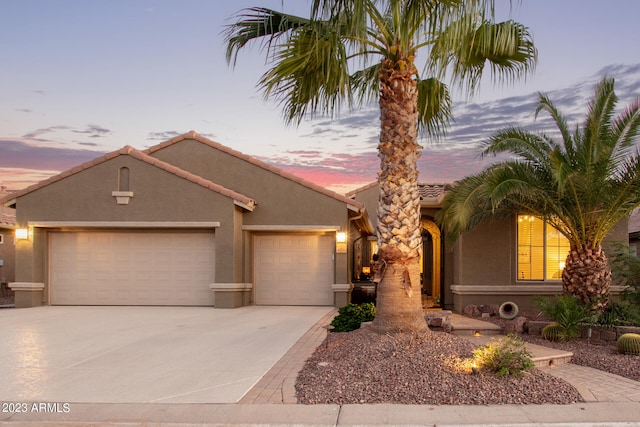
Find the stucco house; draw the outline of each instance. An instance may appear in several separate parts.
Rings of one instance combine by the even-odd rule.
[[[12,288],[16,293],[16,308],[40,305],[169,305],[235,307],[246,305],[344,305],[348,299],[351,275],[347,241],[365,238],[374,232],[362,202],[338,194],[208,139],[193,131],[144,150],[138,150],[129,146],[97,158],[0,200],[4,206],[16,208],[16,273]]]
[[[640,209],[635,209],[631,214],[629,218],[628,230],[629,236],[629,245],[631,253],[636,256],[640,255],[640,251],[638,250],[640,246]]]
[[[434,221],[435,214],[441,209],[444,198],[452,184],[433,184],[421,183],[419,187],[421,198],[421,221],[423,232],[422,284],[423,300],[426,306],[435,305],[460,313],[469,304],[479,305],[488,304],[501,306],[504,302],[513,302],[522,310],[535,310],[532,297],[537,295],[550,296],[561,294],[562,290],[561,274],[569,247],[566,239],[550,226],[538,219],[524,213],[508,220],[487,222],[464,234],[453,244],[447,241],[446,237]],[[378,200],[378,186],[376,182],[346,194],[351,198],[364,204],[368,212],[376,212]],[[609,242],[628,242],[627,220],[616,225],[605,241],[605,245]],[[611,291],[614,296],[622,291],[621,287],[613,286]],[[371,220],[375,228],[376,218],[372,216]]]
[[[14,266],[15,252],[14,239],[15,217],[15,210],[0,205],[0,297],[7,297],[11,295],[11,290],[7,284],[14,281]],[[11,195],[3,186],[0,190],[0,198]]]

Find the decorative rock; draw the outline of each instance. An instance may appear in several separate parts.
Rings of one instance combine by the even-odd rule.
[[[481,313],[477,306],[473,305],[467,305],[463,310],[465,315],[471,317],[478,317],[482,314]]]
[[[444,310],[440,311],[432,311],[425,313],[425,319],[429,327],[437,328],[441,328],[445,332],[451,332],[451,316],[452,312],[449,310]]]
[[[522,334],[527,330],[527,318],[523,316],[518,316],[509,322],[505,327],[505,333],[509,333]]]

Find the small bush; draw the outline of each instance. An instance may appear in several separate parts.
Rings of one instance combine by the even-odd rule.
[[[499,376],[521,376],[523,371],[534,367],[531,352],[527,349],[523,340],[514,334],[510,335],[480,347],[473,352],[477,368],[489,370]]]
[[[541,297],[534,298],[534,302],[539,308],[543,314],[558,324],[561,330],[560,333],[562,340],[566,341],[581,336],[581,324],[594,322],[596,315],[589,307],[580,303],[578,299],[569,294],[556,297],[552,299]]]
[[[609,304],[599,316],[596,322],[598,325],[605,326],[640,326],[640,310],[638,307],[626,302],[617,302]]]
[[[635,355],[640,355],[640,334],[627,333],[620,336],[617,341],[616,345],[619,352],[624,354]]]
[[[334,327],[334,331],[339,332],[348,332],[360,328],[360,323],[371,321],[375,318],[375,305],[372,303],[363,303],[361,304],[348,304],[342,307],[338,310],[339,314],[335,316],[331,323]]]
[[[624,290],[622,294],[623,300],[636,307],[640,307],[640,259],[635,254],[631,253],[627,242],[617,242],[612,245],[608,256],[612,271],[614,284],[624,286]]]

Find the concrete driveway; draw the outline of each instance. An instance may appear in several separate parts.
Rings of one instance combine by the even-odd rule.
[[[233,403],[238,401],[289,349],[307,330],[333,308],[326,307],[246,307],[235,309],[172,307],[46,307],[0,310],[0,358],[2,377],[0,384],[0,401],[8,402],[167,403]]]

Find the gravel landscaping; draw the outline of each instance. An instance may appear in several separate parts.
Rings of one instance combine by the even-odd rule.
[[[555,343],[544,339],[539,335],[529,335],[525,333],[521,335],[524,341],[539,345],[565,350],[573,353],[572,363],[583,366],[589,367],[635,380],[640,382],[640,356],[626,355],[620,354],[617,350],[614,343],[598,342],[590,342],[585,339],[574,339],[567,342]],[[510,321],[502,319],[496,316],[492,316],[487,319],[480,319],[499,325],[503,330],[507,329]],[[539,313],[526,312],[521,314],[529,320],[547,320]]]
[[[468,404],[566,404],[584,401],[575,388],[564,381],[535,369],[528,370],[520,377],[498,377],[488,372],[473,374],[461,366],[460,361],[472,357],[473,344],[461,337],[448,333],[432,331],[423,335],[401,334],[392,336],[375,334],[366,327],[351,332],[330,334],[328,343],[317,348],[315,352],[306,362],[297,379],[296,388],[298,402],[305,404],[325,404],[382,403],[447,405]]]

